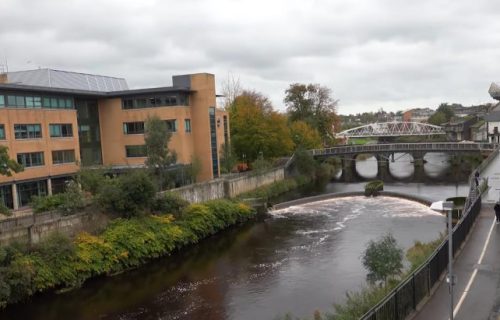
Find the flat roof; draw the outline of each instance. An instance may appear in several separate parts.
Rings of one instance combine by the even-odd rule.
[[[101,98],[111,98],[125,96],[168,93],[174,92],[189,93],[195,92],[187,88],[173,87],[162,87],[150,88],[136,89],[117,91],[105,92],[63,88],[59,88],[39,86],[15,84],[8,83],[4,84],[0,84],[0,90],[11,91],[36,92],[59,94],[73,95],[90,97]]]

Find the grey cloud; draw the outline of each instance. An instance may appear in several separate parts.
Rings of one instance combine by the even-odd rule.
[[[261,91],[272,99],[274,105],[282,110],[284,90],[293,82],[314,82],[329,86],[340,103],[340,112],[359,112],[382,107],[400,109],[416,106],[434,106],[443,101],[470,103],[488,101],[487,89],[491,81],[500,80],[500,41],[500,3],[495,1],[437,0],[406,1],[390,0],[285,1],[241,0],[127,1],[123,0],[1,0],[0,6],[0,60],[5,53],[11,70],[34,68],[40,66],[125,77],[132,87],[169,85],[172,73],[209,72],[216,74],[219,84],[230,71],[239,77],[244,87]]]

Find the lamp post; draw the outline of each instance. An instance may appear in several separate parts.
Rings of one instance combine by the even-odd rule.
[[[455,283],[453,272],[453,241],[452,236],[453,238],[452,217],[452,211],[455,204],[451,201],[444,201],[443,204],[443,211],[447,211],[448,219],[448,261],[448,272],[447,281],[449,286],[450,302],[450,315],[449,320],[453,320],[453,311],[454,307],[453,298],[453,287]]]

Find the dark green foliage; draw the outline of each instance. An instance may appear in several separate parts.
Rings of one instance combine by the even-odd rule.
[[[2,203],[0,201],[0,214],[7,216],[11,216],[12,214],[11,210]]]
[[[151,210],[156,213],[161,214],[171,214],[178,217],[185,207],[189,206],[189,202],[183,199],[175,193],[169,192],[165,192],[165,193],[154,198],[151,205]]]
[[[149,175],[145,172],[141,170],[136,171],[132,171],[109,181],[101,188],[98,198],[99,203],[105,210],[110,210],[123,216],[124,217],[131,217],[141,215],[150,207],[155,195],[155,187]]]
[[[236,154],[233,149],[231,145],[232,144],[228,144],[224,143],[221,148],[220,155],[220,162],[221,172],[224,173],[231,173],[231,172],[236,165],[238,161]]]
[[[167,171],[169,166],[176,163],[177,158],[175,152],[169,150],[168,145],[171,137],[171,133],[167,129],[165,121],[161,120],[157,115],[146,118],[145,127],[145,132],[144,136],[147,155],[146,164],[149,169],[154,175],[158,182],[159,189],[163,190],[165,186],[169,185],[169,176]]]
[[[384,185],[383,181],[379,180],[369,181],[365,186],[365,196],[377,196],[381,190],[382,192],[383,190]]]
[[[16,173],[21,171],[25,168],[21,165],[16,161],[12,159],[11,160],[8,153],[8,149],[6,146],[0,145],[0,175],[9,176],[11,176],[13,172]]]
[[[36,196],[32,198],[31,205],[35,213],[39,213],[53,210],[57,210],[63,214],[66,215],[72,214],[85,207],[84,197],[77,184],[73,181],[68,184],[65,192],[54,195],[40,196]]]
[[[312,176],[315,174],[316,166],[316,162],[309,152],[308,153],[306,149],[298,148],[294,155],[294,164],[299,174],[308,176]]]
[[[376,241],[371,240],[368,244],[362,259],[363,266],[369,271],[367,278],[369,282],[374,283],[381,281],[387,284],[387,278],[400,275],[403,267],[403,249],[399,247],[394,237],[388,233]]]
[[[225,200],[218,200],[203,204],[190,205],[183,210],[181,218],[175,220],[172,215],[135,217],[128,219],[115,219],[99,237],[82,232],[73,242],[61,234],[53,234],[29,251],[26,246],[16,244],[0,248],[0,308],[7,304],[24,300],[36,292],[52,289],[77,286],[92,276],[117,273],[140,265],[151,259],[166,255],[188,244],[194,243],[231,225],[248,220],[254,215],[254,211],[246,205]]]
[[[102,169],[81,169],[77,175],[77,179],[81,186],[82,190],[90,193],[95,196],[98,192],[100,187],[103,186],[108,178],[105,175],[106,170]]]

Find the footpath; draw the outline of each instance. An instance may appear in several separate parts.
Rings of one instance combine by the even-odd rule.
[[[482,198],[482,209],[470,236],[462,250],[454,261],[454,273],[456,277],[456,284],[454,288],[454,320],[500,320],[500,224],[496,225],[493,207],[494,203],[500,198],[500,156],[497,157],[480,176],[488,178],[489,190]],[[412,319],[417,320],[444,320],[449,319],[450,309],[450,298],[448,284],[443,280],[430,299]]]

